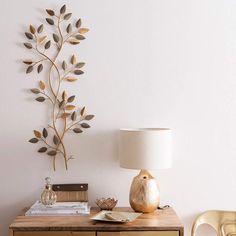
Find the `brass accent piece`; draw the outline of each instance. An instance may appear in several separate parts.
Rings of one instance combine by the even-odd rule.
[[[129,199],[131,207],[137,212],[148,213],[150,213],[156,210],[159,205],[160,199],[160,193],[157,181],[156,180],[147,170],[141,170],[139,174],[136,177],[135,176],[131,185]]]
[[[22,62],[27,66],[26,71],[26,75],[36,70],[39,75],[44,70],[48,69],[46,73],[45,81],[39,80],[36,88],[32,88],[31,92],[36,95],[35,100],[40,103],[47,102],[51,105],[51,120],[48,124],[42,131],[34,130],[34,137],[29,140],[29,142],[34,144],[39,142],[43,145],[38,150],[39,153],[45,153],[53,159],[53,169],[56,170],[56,160],[59,156],[63,157],[66,170],[68,169],[68,161],[75,158],[71,155],[68,155],[64,139],[67,132],[73,132],[77,134],[81,133],[91,126],[86,122],[93,119],[94,115],[86,114],[84,106],[76,106],[72,104],[75,99],[75,95],[69,95],[67,91],[61,87],[62,83],[72,84],[78,80],[78,77],[84,73],[81,69],[85,64],[84,62],[77,62],[76,56],[72,55],[69,60],[64,60],[60,58],[60,53],[64,48],[65,45],[78,45],[81,41],[85,39],[84,34],[90,30],[81,27],[81,19],[78,19],[76,23],[68,22],[72,15],[72,13],[67,13],[66,5],[63,5],[58,12],[50,9],[45,9],[49,17],[45,19],[51,29],[47,32],[53,31],[52,35],[44,33],[44,25],[42,24],[37,27],[30,25],[28,30],[25,34],[27,41],[23,44],[27,49],[32,51],[37,56],[36,59],[26,59]]]
[[[214,210],[210,210],[212,211],[207,211],[199,215],[195,220],[193,224],[192,229],[191,236],[196,236],[196,232],[199,226],[203,224],[207,224],[211,226],[216,231],[218,236],[227,236],[236,235],[236,211],[228,211]]]

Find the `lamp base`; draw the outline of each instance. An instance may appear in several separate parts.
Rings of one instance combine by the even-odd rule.
[[[160,193],[157,181],[156,180],[147,170],[141,170],[139,174],[136,177],[135,176],[131,185],[129,198],[130,204],[133,210],[137,212],[148,213],[150,213],[156,210],[159,205],[160,199]]]

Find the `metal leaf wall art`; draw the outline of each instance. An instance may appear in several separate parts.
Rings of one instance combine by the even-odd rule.
[[[78,135],[91,126],[87,122],[94,118],[94,115],[86,114],[86,107],[76,106],[74,103],[76,96],[62,88],[63,83],[68,83],[72,85],[82,76],[85,63],[78,61],[75,55],[71,55],[68,60],[61,60],[58,58],[63,48],[69,45],[78,45],[81,41],[85,39],[85,34],[90,30],[82,27],[81,18],[70,22],[73,13],[67,12],[66,5],[63,5],[58,12],[51,9],[46,9],[47,17],[45,22],[53,33],[49,34],[45,33],[44,24],[42,24],[37,27],[30,25],[28,31],[24,33],[27,40],[24,44],[25,48],[32,51],[38,59],[26,59],[22,62],[27,66],[26,71],[26,75],[35,71],[38,75],[47,67],[46,78],[38,81],[38,86],[30,91],[36,96],[35,100],[39,103],[49,103],[51,107],[51,119],[47,127],[40,130],[33,130],[34,136],[28,141],[33,144],[40,143],[38,150],[39,153],[47,154],[48,156],[52,157],[53,169],[56,170],[56,161],[59,157],[63,157],[66,170],[68,169],[68,163],[74,156],[68,155],[66,146],[64,142],[65,135],[69,132],[73,132]]]

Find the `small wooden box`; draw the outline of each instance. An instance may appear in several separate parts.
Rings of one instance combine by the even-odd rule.
[[[88,185],[87,183],[83,184],[54,184],[52,187],[53,191],[55,191],[57,196],[57,201],[62,202],[76,202],[78,201],[83,202],[87,202],[88,200]]]

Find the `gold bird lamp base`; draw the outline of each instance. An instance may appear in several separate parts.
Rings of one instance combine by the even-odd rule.
[[[136,176],[134,178],[131,185],[129,198],[130,204],[133,210],[137,212],[148,213],[154,212],[157,208],[159,206],[160,200],[160,193],[158,184],[156,179],[146,170],[141,170],[139,174]]]

